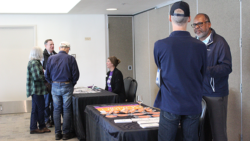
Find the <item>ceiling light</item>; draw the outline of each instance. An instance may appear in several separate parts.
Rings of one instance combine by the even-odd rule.
[[[109,8],[105,10],[111,11],[114,11],[118,9],[116,8]]]
[[[0,0],[0,13],[67,13],[77,4],[82,0]]]

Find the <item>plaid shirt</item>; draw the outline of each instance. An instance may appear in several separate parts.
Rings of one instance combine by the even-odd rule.
[[[45,83],[45,79],[44,75],[43,68],[39,60],[33,60],[29,61],[27,69],[27,79],[26,88],[27,94],[26,92],[27,97],[28,97],[34,94],[38,95],[42,95],[47,94]]]

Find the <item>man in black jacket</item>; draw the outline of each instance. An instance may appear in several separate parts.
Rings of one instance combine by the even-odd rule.
[[[51,128],[54,122],[53,121],[53,101],[51,93],[51,85],[48,83],[46,83],[47,88],[49,93],[45,95],[44,94],[45,104],[45,109],[44,113],[45,117],[45,123],[48,128]],[[57,54],[54,50],[54,44],[52,40],[53,39],[48,39],[44,41],[45,48],[43,53],[44,59],[42,62],[43,67],[44,71],[45,74],[47,62],[48,58],[52,55]]]
[[[197,14],[192,25],[193,28],[196,35],[199,40],[206,44],[207,48],[207,72],[204,79],[203,90],[203,97],[207,104],[207,113],[205,119],[205,130],[209,130],[205,132],[205,137],[207,141],[211,141],[213,137],[213,141],[227,141],[227,127],[226,129],[227,121],[227,110],[229,89],[228,82],[229,75],[232,71],[232,62],[230,49],[228,44],[224,38],[216,33],[214,29],[211,28],[211,23],[209,17],[205,14],[201,13]],[[212,138],[210,137],[212,133]]]

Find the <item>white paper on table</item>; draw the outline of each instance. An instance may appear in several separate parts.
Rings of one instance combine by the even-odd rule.
[[[117,119],[113,121],[116,123],[132,123],[132,120],[130,119]]]
[[[157,117],[151,117],[153,118],[149,118],[149,120],[157,120],[158,119],[159,120],[161,118]]]
[[[150,120],[148,121],[139,121],[136,123],[141,124],[154,123],[159,123],[159,120]]]
[[[149,121],[149,118],[132,118],[133,123],[134,122],[141,121]]]
[[[87,93],[98,93],[98,91],[95,91],[89,88],[85,87],[78,87],[74,88],[74,90],[73,94]]]
[[[159,127],[159,124],[157,123],[152,123],[148,124],[141,124],[139,125],[143,128],[146,128]]]

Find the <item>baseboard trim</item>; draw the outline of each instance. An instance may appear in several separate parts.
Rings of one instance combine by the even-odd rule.
[[[14,101],[4,102],[0,102],[0,114],[6,114],[21,113],[30,113],[31,111],[32,105],[32,101],[30,100],[26,100],[22,101]]]

